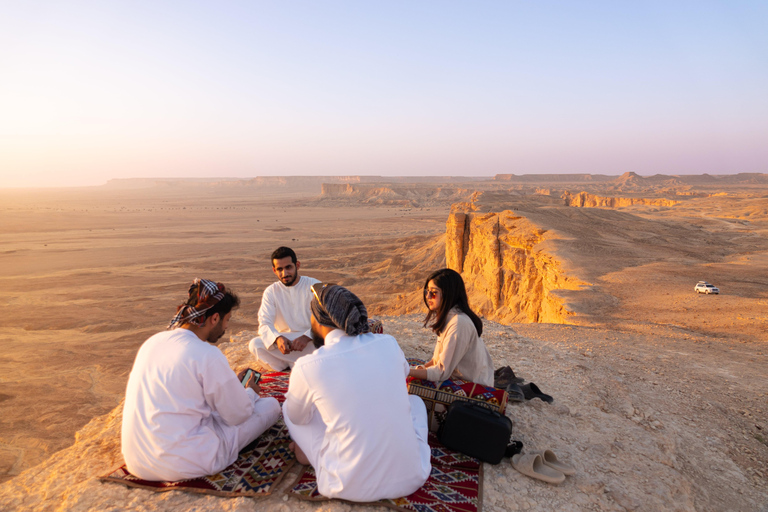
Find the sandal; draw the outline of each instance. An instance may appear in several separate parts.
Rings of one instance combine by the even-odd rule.
[[[565,475],[561,472],[544,464],[542,457],[539,454],[532,453],[528,454],[517,454],[512,457],[512,464],[515,469],[521,473],[532,478],[537,479],[554,484],[561,484],[565,479]]]
[[[546,450],[534,451],[532,453],[541,455],[544,464],[556,470],[561,472],[565,475],[572,475],[576,472],[574,467],[566,463],[559,460],[553,451],[548,449]]]

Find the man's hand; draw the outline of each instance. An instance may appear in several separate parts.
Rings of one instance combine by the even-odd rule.
[[[277,337],[275,342],[278,348],[282,354],[289,354],[292,350],[291,346],[291,342],[286,338],[282,336]]]
[[[305,335],[302,335],[291,342],[291,346],[292,350],[297,351],[303,351],[310,342],[312,341],[311,338]]]
[[[260,386],[256,382],[256,376],[253,372],[245,386],[246,388],[249,387],[254,390],[258,394],[260,391]],[[238,380],[242,382],[242,378],[243,379],[248,369],[242,369],[237,375]]]
[[[252,374],[246,384],[246,386],[251,388],[257,395],[259,394],[261,389],[257,382],[256,383],[256,378],[255,374]]]

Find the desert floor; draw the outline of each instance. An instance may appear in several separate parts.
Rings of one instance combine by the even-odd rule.
[[[150,335],[166,328],[194,277],[212,278],[233,287],[243,303],[230,325],[231,332],[257,328],[257,315],[262,290],[274,281],[269,255],[279,245],[290,245],[297,253],[307,275],[353,288],[373,307],[401,287],[420,288],[420,281],[431,268],[439,268],[442,255],[434,250],[422,273],[404,271],[397,254],[416,244],[433,246],[443,231],[447,209],[368,208],[307,206],[312,195],[251,193],[240,197],[227,193],[159,191],[72,190],[0,192],[0,324],[0,479],[5,480],[34,465],[73,442],[75,432],[94,417],[112,409],[120,401],[137,348]],[[368,275],[373,265],[386,266],[378,271],[384,280]]]
[[[119,457],[119,410],[103,417],[119,404],[136,349],[149,335],[165,328],[193,277],[208,277],[231,285],[244,301],[230,325],[231,333],[255,330],[260,294],[273,280],[268,257],[277,245],[290,245],[298,252],[304,274],[353,288],[376,314],[421,312],[412,300],[428,271],[445,265],[442,242],[449,205],[415,208],[322,203],[312,194],[224,191],[75,189],[39,191],[0,191],[0,303],[3,313],[0,341],[0,474],[7,482],[0,487],[0,507],[47,508],[39,501],[43,495],[55,500],[69,487],[80,509],[101,508],[112,500],[158,511],[170,505],[229,510],[252,508],[250,501],[191,496],[162,496],[114,487],[102,492],[93,479]],[[507,364],[556,398],[551,406],[536,400],[507,408],[518,438],[531,448],[553,448],[575,464],[580,473],[556,489],[520,476],[508,463],[486,467],[485,510],[765,510],[768,505],[768,382],[764,377],[767,357],[765,332],[768,272],[761,221],[746,223],[717,218],[703,202],[699,213],[638,210],[636,214],[670,223],[691,223],[694,216],[704,232],[729,239],[729,253],[703,260],[695,255],[611,270],[591,280],[611,301],[601,303],[602,325],[593,318],[585,325],[519,324],[504,326],[489,322],[485,337],[497,365]],[[76,450],[74,434],[94,418],[86,431],[99,433],[100,447],[83,452],[98,461],[78,479],[46,484],[45,494],[31,496],[40,467],[21,474],[62,449]],[[400,340],[407,355],[429,356],[434,339],[415,315],[385,317],[385,329]],[[703,267],[737,285],[723,286],[721,296],[698,296],[692,289]],[[345,509],[345,504],[301,504],[274,496],[264,503],[267,509]],[[223,348],[235,368],[249,364],[244,338],[236,336]],[[67,450],[49,462],[65,471]]]

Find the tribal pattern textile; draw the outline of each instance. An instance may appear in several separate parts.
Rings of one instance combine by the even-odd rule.
[[[119,483],[132,487],[136,487],[161,492],[175,490],[229,497],[250,496],[268,496],[295,462],[295,455],[287,448],[290,441],[288,430],[281,418],[277,423],[241,451],[236,461],[220,473],[199,478],[173,482],[143,480],[131,474],[124,465],[99,480]],[[262,375],[260,396],[272,396],[282,402],[288,385],[289,373],[279,372],[273,372]]]
[[[207,279],[196,278],[190,287],[189,294],[190,299],[195,298],[195,305],[183,304],[178,306],[176,314],[169,324],[168,329],[172,329],[190,322],[199,325],[203,324],[203,314],[223,299],[226,291],[225,286],[220,283],[215,283]]]
[[[405,497],[389,500],[382,500],[376,503],[394,509],[417,512],[480,512],[482,507],[482,463],[476,459],[450,450],[442,446],[435,435],[430,434],[429,441],[432,454],[431,458],[432,472],[426,483],[414,493]],[[318,493],[315,474],[312,466],[306,466],[288,493],[301,499],[315,501],[329,500]]]
[[[263,374],[258,384],[261,388],[260,396],[265,397],[274,397],[281,405],[285,400],[285,393],[287,392],[288,388],[290,373],[288,372],[268,372]]]
[[[380,334],[384,333],[383,325],[382,321],[377,319],[372,319],[368,318],[369,329],[369,333]]]
[[[427,402],[434,402],[446,405],[457,399],[476,401],[489,408],[505,414],[508,397],[506,390],[496,388],[458,379],[450,379],[437,383],[424,379],[407,378],[409,393],[417,395]],[[423,365],[425,361],[409,357],[408,361],[411,366]]]

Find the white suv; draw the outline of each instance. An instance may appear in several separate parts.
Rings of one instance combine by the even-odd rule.
[[[719,294],[719,289],[713,285],[708,283],[704,281],[699,281],[694,288],[696,292],[700,293],[711,294]]]

